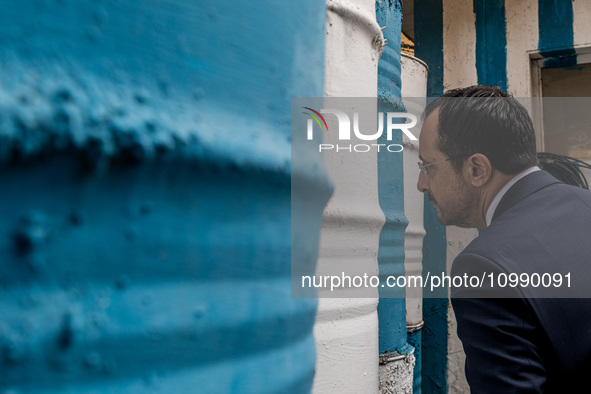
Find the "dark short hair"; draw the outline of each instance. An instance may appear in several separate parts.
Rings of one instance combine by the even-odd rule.
[[[489,159],[493,168],[505,174],[515,174],[538,164],[535,135],[532,121],[525,107],[497,86],[475,85],[468,87],[449,91],[429,104],[425,111],[424,118],[428,117],[435,109],[439,108],[437,148],[449,157],[455,169],[459,171],[465,158],[476,153],[481,153]]]

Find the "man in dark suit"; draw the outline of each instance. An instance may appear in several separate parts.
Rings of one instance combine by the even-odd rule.
[[[451,287],[452,304],[458,322],[458,333],[466,354],[466,377],[473,393],[591,393],[591,251],[591,191],[566,185],[537,167],[535,135],[530,117],[522,105],[496,87],[474,86],[449,92],[428,106],[419,140],[420,174],[417,186],[432,201],[440,224],[483,229],[481,233],[453,262],[451,277],[478,277],[480,281]]]

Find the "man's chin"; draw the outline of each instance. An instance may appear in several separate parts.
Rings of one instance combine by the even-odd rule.
[[[449,220],[446,218],[444,218],[442,213],[437,203],[432,200],[429,201],[431,202],[433,207],[437,214],[436,219],[437,217],[437,220],[441,225],[446,226],[450,225]]]
[[[438,210],[437,213],[437,220],[441,225],[446,226],[450,224],[444,219],[442,215]]]
[[[455,226],[463,228],[476,228],[476,226],[472,225],[466,218],[458,216],[450,217],[449,215],[444,217],[442,212],[441,212],[440,208],[436,203],[432,202],[434,208],[437,214],[436,218],[439,223],[443,226]]]
[[[435,210],[437,214],[437,216],[436,217],[438,222],[442,225],[446,225],[445,220],[437,204],[433,202],[432,203],[433,207]]]
[[[455,223],[451,223],[449,217],[444,217],[437,204],[433,204],[435,209],[437,213],[437,220],[441,225],[446,226],[452,225],[456,225]]]

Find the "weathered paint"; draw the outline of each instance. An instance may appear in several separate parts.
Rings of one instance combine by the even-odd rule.
[[[503,90],[507,90],[506,61],[506,31],[505,8],[505,0],[474,0],[474,4],[476,39],[476,66],[479,84],[500,86]]]
[[[443,47],[446,48],[445,55],[443,59],[444,67],[443,77],[444,85],[444,90],[456,88],[477,83],[476,56],[475,16],[473,6],[473,0],[443,0],[443,24],[445,28],[443,32]]]
[[[2,150],[0,245],[0,391],[72,392],[310,392],[316,359],[312,331],[317,301],[290,297],[290,234],[300,235],[293,248],[301,250],[301,264],[314,263],[317,253],[320,217],[329,189],[320,169],[302,174],[315,181],[295,229],[291,225],[289,97],[323,95],[324,2],[308,0],[295,9],[288,4],[266,1],[242,5],[211,1],[189,2],[172,0],[165,3],[120,1],[86,2],[11,1],[0,15],[0,108]]]
[[[425,298],[423,302],[423,315],[424,325],[422,335],[422,392],[429,393],[442,393],[447,391],[447,293],[442,293],[440,298]],[[426,62],[429,67],[429,76],[427,90],[427,97],[435,97],[443,94],[443,64],[443,9],[442,0],[422,0],[415,2],[415,53],[418,58]],[[446,245],[445,228],[436,221],[436,212],[433,208],[431,203],[425,196],[424,201],[424,225],[426,232],[423,247],[423,276],[428,272],[441,272],[446,269],[444,265]]]
[[[573,44],[579,46],[591,44],[591,29],[588,22],[591,20],[591,8],[589,2],[574,0],[576,1],[572,1],[573,21]]]
[[[409,222],[404,215],[404,192],[403,159],[402,155],[381,151],[378,154],[378,173],[379,199],[386,221],[380,235],[380,247],[378,253],[379,272],[382,283],[388,275],[398,276],[405,274],[404,259],[404,231]],[[407,344],[405,289],[380,288],[380,301],[378,305],[379,327],[379,347],[380,355],[391,353],[408,356],[395,361],[391,361],[380,367],[380,389],[382,393],[395,392],[394,382],[399,385],[398,390],[404,391],[412,386],[412,373],[414,365],[414,357],[410,354],[415,350]],[[376,16],[380,26],[385,26],[383,33],[388,43],[378,64],[378,93],[379,101],[378,108],[380,112],[399,112],[404,110],[401,99],[401,59],[400,42],[402,18],[402,4],[400,0],[377,0],[376,5]],[[402,133],[398,132],[393,139],[393,143],[402,144]],[[387,143],[385,135],[380,138],[379,143]]]
[[[544,67],[563,67],[576,64],[576,53],[573,47],[574,40],[573,25],[573,0],[539,0],[538,7],[538,19],[539,23],[538,27],[539,35],[538,48],[542,56],[548,58],[544,63]]]
[[[324,160],[335,190],[324,211],[318,264],[316,275],[341,274],[345,265],[348,275],[377,275],[377,253],[379,244],[378,237],[384,221],[378,198],[377,153],[372,152],[350,155],[329,151],[324,153]],[[367,298],[320,298],[314,331],[317,349],[317,365],[313,388],[314,393],[378,392],[378,340],[377,291],[372,288],[373,296],[365,294]],[[375,97],[377,89],[377,63],[382,51],[382,34],[376,21],[374,0],[355,1],[355,6],[346,1],[332,0],[327,2],[325,84],[325,92],[328,100],[333,97]],[[337,143],[335,134],[323,133],[324,143]],[[348,256],[345,262],[341,256]]]
[[[528,52],[535,50],[538,44],[538,0],[524,0],[520,1],[505,1],[507,30],[507,75],[508,91],[516,97],[528,97],[532,95],[531,89],[532,83],[530,70],[531,66]]]

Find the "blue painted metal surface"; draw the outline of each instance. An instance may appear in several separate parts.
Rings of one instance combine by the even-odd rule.
[[[313,329],[317,301],[290,297],[290,235],[301,234],[293,248],[302,248],[302,264],[312,269],[317,253],[321,210],[328,196],[324,178],[314,173],[307,174],[318,187],[295,229],[291,227],[290,96],[322,96],[323,88],[325,2],[306,0],[296,6],[276,1],[249,2],[185,1],[149,2],[115,1],[87,2],[22,0],[5,3],[0,18],[0,180],[3,189],[0,202],[0,391],[33,392],[152,392],[249,393],[276,392],[305,393],[311,390],[315,360]]]
[[[437,97],[443,94],[443,11],[442,0],[415,0],[414,7],[415,41],[415,55],[420,59],[426,62],[429,67],[427,89],[427,97]]]
[[[544,68],[565,67],[577,64],[577,58],[576,53],[573,47],[574,42],[573,11],[572,0],[538,0],[538,27],[539,35],[538,48],[542,56],[548,58],[544,63]]]
[[[478,83],[486,85],[496,85],[507,91],[507,73],[506,69],[507,59],[507,53],[506,48],[507,44],[506,31],[505,0],[474,0],[473,4],[475,16],[476,44],[476,64]]]
[[[409,345],[415,349],[414,354],[416,362],[413,374],[413,394],[422,392],[421,384],[422,386],[422,343],[422,328],[418,330],[408,334],[408,341]]]
[[[382,282],[388,276],[399,276],[405,274],[404,259],[404,232],[408,222],[404,214],[403,171],[403,158],[401,154],[394,154],[381,150],[378,154],[378,189],[380,206],[384,213],[386,220],[380,235],[378,255],[379,272]],[[384,37],[388,42],[378,64],[378,93],[379,101],[378,108],[380,112],[402,112],[404,108],[400,99],[401,95],[400,39],[402,18],[402,5],[400,0],[384,1],[377,0],[376,5],[376,16],[379,24],[386,27],[383,31]],[[406,321],[405,290],[386,287],[380,289],[380,300],[378,305],[379,327],[379,354],[389,351],[403,354],[412,350],[406,340]],[[399,130],[390,143],[402,144],[402,134]],[[387,143],[385,134],[379,143]]]
[[[423,301],[423,316],[424,326],[421,333],[422,363],[422,381],[421,390],[425,393],[447,393],[447,311],[448,305],[447,292],[442,289],[438,299],[425,297]],[[415,55],[428,64],[429,70],[427,90],[427,96],[431,98],[443,95],[443,9],[442,0],[416,0],[414,5],[415,29]],[[434,273],[440,273],[446,270],[446,234],[445,227],[440,225],[436,218],[437,214],[428,198],[425,195],[424,214],[424,226],[427,233],[423,243],[423,277],[429,272]]]

